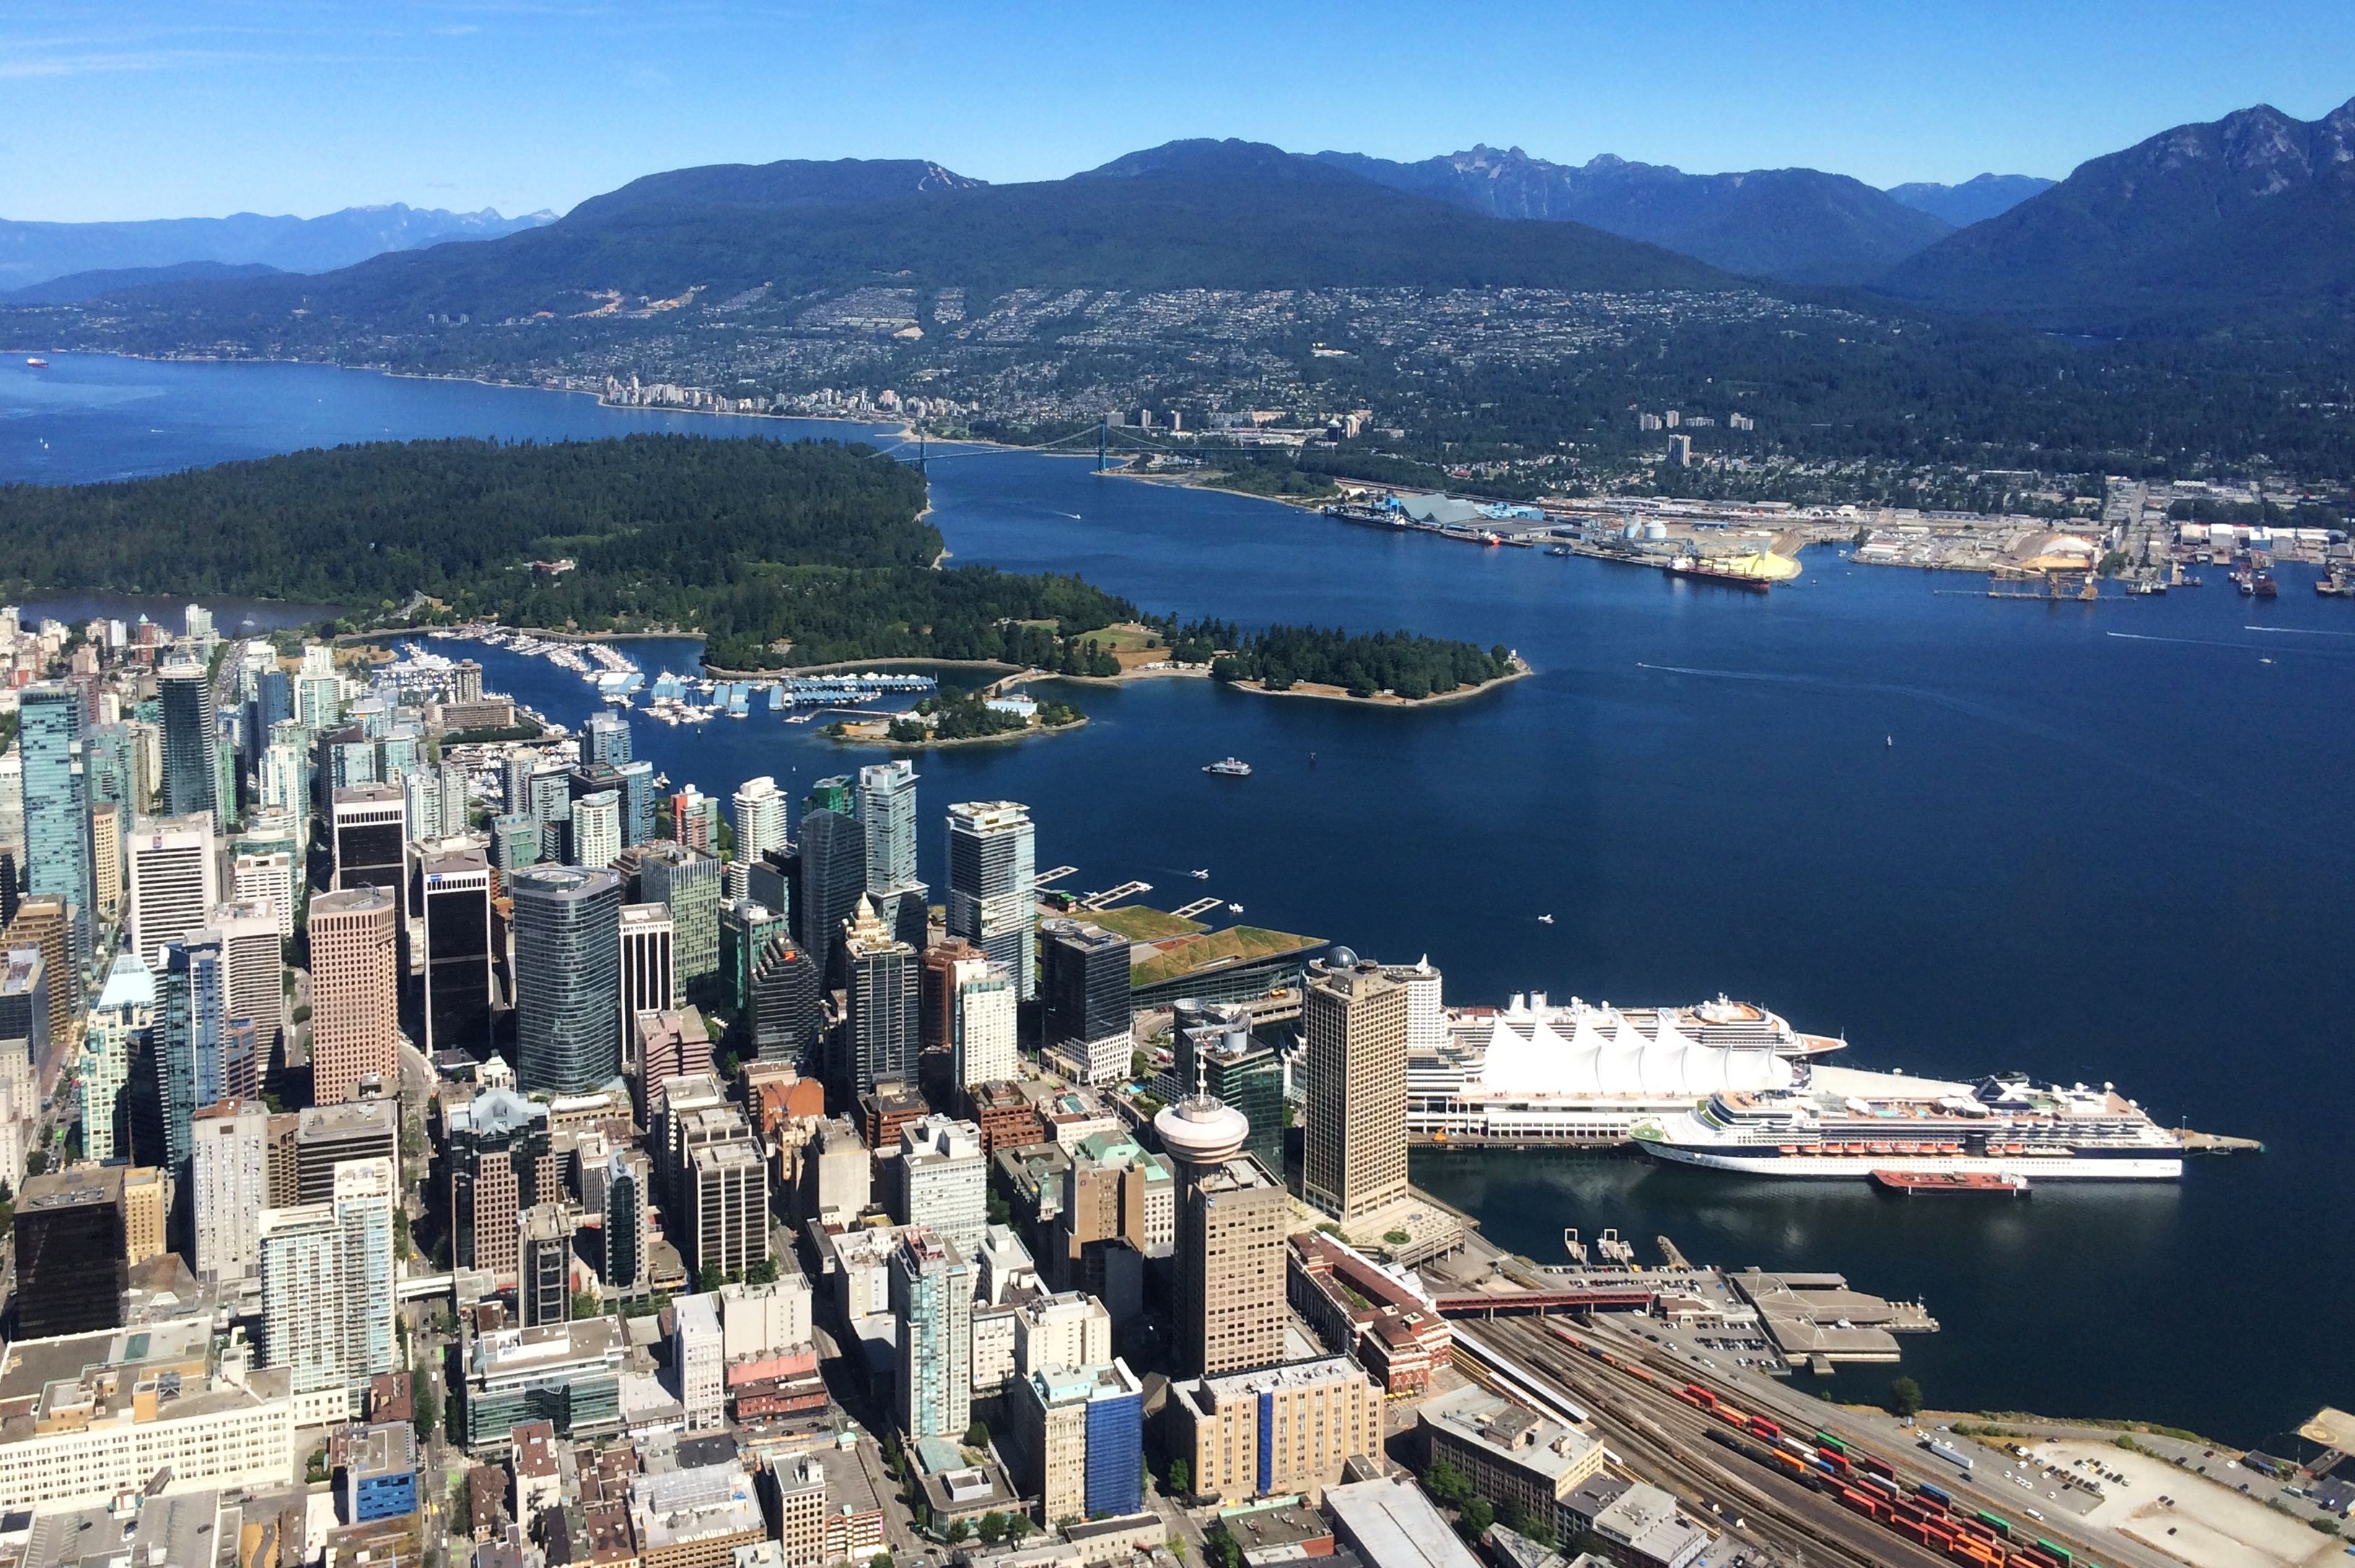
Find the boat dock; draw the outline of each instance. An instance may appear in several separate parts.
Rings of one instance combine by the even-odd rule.
[[[1893,1363],[1900,1360],[1896,1334],[1934,1332],[1940,1325],[1920,1303],[1891,1302],[1849,1288],[1845,1276],[1836,1274],[1769,1274],[1754,1268],[1728,1275],[1732,1286],[1756,1309],[1762,1328],[1785,1360],[1826,1372],[1840,1362]]]
[[[2265,1146],[2259,1140],[2203,1133],[2180,1128],[2176,1130],[2176,1136],[2186,1155],[2217,1155],[2252,1153],[2264,1154]]]

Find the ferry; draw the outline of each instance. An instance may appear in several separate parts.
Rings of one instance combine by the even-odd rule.
[[[1992,1075],[1973,1087],[1880,1076],[1871,1094],[1835,1090],[1817,1083],[1765,1091],[1720,1091],[1693,1111],[1647,1121],[1633,1128],[1634,1140],[1646,1154],[1667,1162],[1764,1177],[1870,1179],[1877,1169],[1897,1168],[1914,1175],[1947,1172],[2030,1179],[2174,1180],[2183,1174],[2181,1140],[2112,1089],[2034,1084],[2020,1073]]]
[[[1211,774],[1232,777],[1250,777],[1252,771],[1251,765],[1232,756],[1229,756],[1217,762],[1205,765],[1202,771]]]
[[[27,357],[25,363],[27,368],[44,369],[49,368],[49,361],[44,357],[35,356]]]

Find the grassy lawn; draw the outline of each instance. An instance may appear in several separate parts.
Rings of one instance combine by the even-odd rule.
[[[1199,933],[1207,929],[1202,923],[1142,906],[1131,905],[1090,913],[1082,917],[1108,931],[1135,942],[1156,941]]]
[[[1317,944],[1317,939],[1263,928],[1239,926],[1180,940],[1146,961],[1132,964],[1132,986],[1147,986],[1176,979],[1210,966],[1248,961]]]

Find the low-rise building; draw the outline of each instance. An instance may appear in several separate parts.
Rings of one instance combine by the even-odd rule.
[[[1134,1514],[1142,1509],[1142,1386],[1123,1362],[1116,1360],[1099,1367],[1045,1367],[1014,1381],[1008,1395],[1015,1481],[1024,1494],[1039,1497],[1039,1522],[1052,1527],[1063,1521]]]
[[[1464,1544],[1420,1488],[1403,1475],[1337,1485],[1326,1492],[1324,1508],[1333,1520],[1337,1542],[1346,1545],[1367,1568],[1478,1568],[1479,1560]]]
[[[632,1488],[631,1511],[643,1568],[730,1568],[737,1547],[755,1545],[766,1537],[766,1526],[749,1475],[733,1460],[639,1477]]]
[[[1705,1552],[1714,1538],[1682,1511],[1674,1496],[1656,1487],[1600,1474],[1582,1484],[1563,1500],[1564,1534],[1588,1531],[1602,1540],[1612,1561],[1621,1568],[1687,1568]]]
[[[1369,1376],[1346,1357],[1335,1356],[1174,1382],[1169,1390],[1170,1448],[1174,1455],[1188,1458],[1196,1493],[1204,1499],[1231,1502],[1289,1492],[1315,1499],[1343,1478],[1343,1467],[1353,1456],[1379,1464],[1382,1450],[1382,1393]]]
[[[1348,1352],[1392,1394],[1420,1392],[1436,1371],[1452,1364],[1453,1330],[1431,1298],[1336,1238],[1311,1231],[1289,1238],[1288,1294],[1291,1305],[1332,1348]]]
[[[415,1430],[411,1424],[388,1423],[354,1429],[345,1445],[342,1471],[338,1485],[346,1523],[363,1524],[414,1513],[418,1505],[418,1452]]]
[[[1602,1474],[1603,1447],[1588,1436],[1515,1402],[1472,1385],[1424,1402],[1417,1410],[1418,1427],[1430,1462],[1446,1461],[1464,1474],[1472,1489],[1503,1511],[1512,1509],[1546,1522],[1563,1539],[1571,1533],[1566,1501],[1578,1488]]]
[[[464,1373],[463,1425],[467,1447],[480,1454],[504,1451],[515,1425],[534,1417],[549,1421],[559,1436],[602,1435],[621,1430],[620,1383],[626,1349],[620,1321],[608,1316],[538,1327],[476,1331],[468,1324],[460,1346]]]
[[[293,1468],[296,1410],[286,1372],[251,1368],[251,1350],[240,1337],[216,1350],[209,1317],[176,1319],[123,1330],[11,1342],[0,1376],[0,1496],[10,1507],[102,1503],[117,1493],[142,1489],[159,1471],[169,1470],[175,1489],[260,1486],[282,1482]]]

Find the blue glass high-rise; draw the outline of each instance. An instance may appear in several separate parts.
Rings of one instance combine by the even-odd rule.
[[[193,1148],[192,1122],[195,1113],[218,1102],[225,1094],[228,1009],[225,960],[218,936],[209,932],[197,932],[165,946],[160,1048],[156,1056],[167,1168],[183,1172]]]
[[[61,683],[26,687],[20,697],[19,746],[22,755],[27,887],[31,895],[55,895],[66,902],[72,942],[71,976],[51,976],[51,983],[71,986],[89,963],[91,942],[90,920],[92,902],[92,852],[91,821],[82,753],[83,712],[81,693]]]

